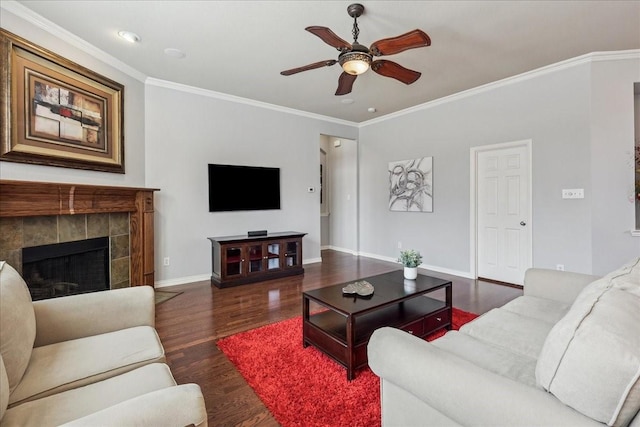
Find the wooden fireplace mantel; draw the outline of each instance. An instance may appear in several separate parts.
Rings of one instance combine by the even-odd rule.
[[[146,285],[154,286],[154,192],[160,189],[105,186],[27,181],[0,180],[0,217],[16,217],[126,212],[130,212],[130,232],[131,286]]]

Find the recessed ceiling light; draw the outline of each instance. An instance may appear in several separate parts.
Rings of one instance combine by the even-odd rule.
[[[372,107],[369,107],[367,111],[371,113],[375,113],[377,111],[376,108]]]
[[[351,104],[355,101],[352,99],[346,98],[348,99],[343,99],[342,98],[341,103],[346,104]]]
[[[135,33],[128,31],[123,30],[118,32],[118,35],[122,38],[126,40],[131,43],[141,42],[141,37]]]
[[[164,53],[168,56],[175,58],[181,59],[185,57],[186,55],[184,52],[178,49],[174,48],[166,48],[165,50],[164,48]]]

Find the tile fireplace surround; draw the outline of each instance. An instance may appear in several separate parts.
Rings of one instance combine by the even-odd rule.
[[[110,243],[111,288],[144,285],[154,285],[154,234],[153,217],[154,213],[153,194],[158,189],[122,187],[115,187],[39,182],[0,180],[0,259],[5,259],[20,272],[22,267],[22,248],[47,244],[89,239],[95,237],[109,236]]]

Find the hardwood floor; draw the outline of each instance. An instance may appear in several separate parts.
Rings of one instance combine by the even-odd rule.
[[[303,291],[353,280],[402,268],[399,264],[351,255],[334,251],[322,251],[323,262],[305,265],[305,276],[295,276],[219,290],[208,281],[162,288],[163,291],[182,291],[180,295],[156,306],[156,327],[166,352],[167,360],[178,384],[196,382],[202,389],[207,406],[209,426],[279,426],[276,421],[231,363],[216,346],[216,340],[236,333],[301,315],[301,295]],[[421,273],[452,280],[453,305],[463,310],[480,314],[522,295],[522,289],[421,270]],[[444,300],[443,292],[431,294]]]

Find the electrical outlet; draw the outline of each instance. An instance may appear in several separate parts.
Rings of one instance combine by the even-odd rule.
[[[557,264],[556,266],[556,270],[560,271],[564,271],[565,269],[563,264]]]
[[[397,245],[398,249],[402,249],[402,242],[400,241],[398,241]]]
[[[164,257],[163,261],[163,265],[165,266],[169,266],[170,264],[170,258],[168,257]]]

